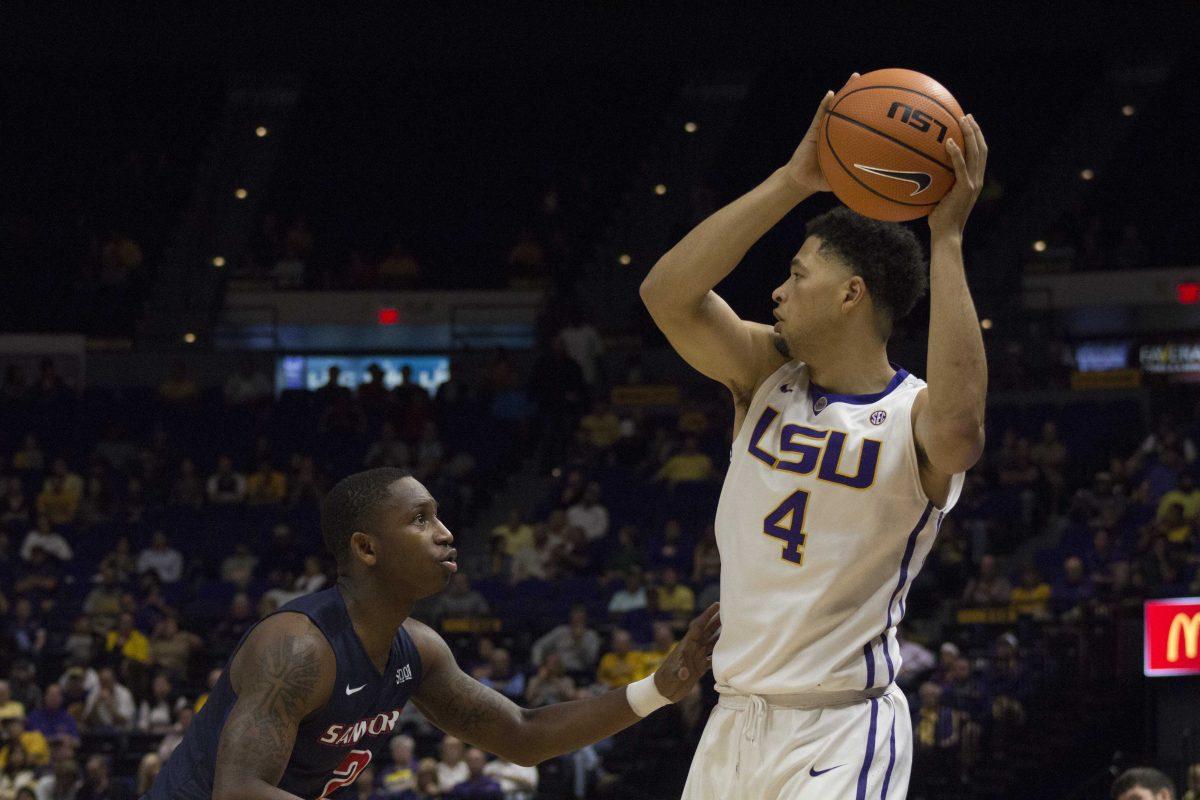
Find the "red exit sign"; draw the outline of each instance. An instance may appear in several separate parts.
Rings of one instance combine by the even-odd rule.
[[[1177,301],[1181,304],[1185,304],[1190,305],[1200,303],[1200,282],[1181,282],[1176,285]]]
[[[1200,675],[1200,597],[1145,601],[1144,609],[1144,673],[1148,676]]]

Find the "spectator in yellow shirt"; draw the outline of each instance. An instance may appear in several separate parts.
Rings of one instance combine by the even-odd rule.
[[[107,653],[119,652],[122,658],[145,665],[150,662],[150,646],[148,638],[134,627],[133,616],[126,612],[119,615],[117,628],[107,633],[105,648]]]
[[[1050,618],[1048,608],[1052,593],[1051,586],[1041,579],[1033,565],[1025,565],[1022,569],[1018,585],[1010,590],[1010,603],[1013,615],[1018,617],[1023,616],[1031,617],[1036,620],[1045,620]]]
[[[17,717],[24,717],[25,713],[24,704],[12,698],[11,683],[6,680],[0,680],[0,720],[9,719]]]
[[[279,506],[287,496],[287,480],[285,475],[280,471],[274,468],[269,459],[262,459],[256,471],[246,478],[246,502],[252,506]]]
[[[1168,516],[1172,505],[1178,504],[1183,507],[1183,519],[1192,520],[1200,511],[1200,489],[1196,486],[1194,477],[1188,471],[1179,475],[1177,487],[1163,494],[1157,508],[1156,519],[1161,520]]]
[[[621,423],[619,418],[603,400],[598,400],[588,414],[583,417],[580,423],[580,428],[586,441],[595,448],[605,451],[621,438]]]
[[[1190,520],[1186,517],[1183,504],[1178,501],[1167,507],[1166,514],[1158,518],[1155,523],[1158,533],[1165,536],[1170,544],[1187,546],[1192,535],[1192,525]]]
[[[601,658],[597,672],[597,681],[611,689],[623,687],[638,679],[642,670],[642,653],[635,650],[631,635],[627,631],[617,628],[612,632],[612,649]]]
[[[689,436],[685,441],[682,451],[669,458],[662,466],[656,475],[654,480],[665,480],[673,487],[680,483],[691,482],[703,482],[713,478],[715,470],[710,458],[698,450],[697,439]]]
[[[140,696],[145,696],[148,689],[149,673],[149,666],[151,658],[149,640],[145,635],[135,628],[132,614],[125,612],[119,615],[116,629],[109,631],[105,638],[105,649],[110,659],[114,659],[116,655],[120,654],[120,673],[124,681]]]
[[[27,764],[32,767],[40,767],[49,764],[50,754],[48,742],[40,731],[27,731],[25,726],[26,716],[22,710],[15,713],[0,714],[0,725],[3,729],[3,734],[0,739],[7,743],[0,751],[0,769],[5,769],[12,743],[16,742],[25,752],[28,758]]]
[[[523,521],[521,512],[519,508],[512,508],[506,522],[493,528],[491,537],[504,539],[504,553],[510,557],[514,556],[521,550],[534,547],[534,532],[533,527]]]
[[[653,625],[653,639],[649,648],[641,653],[642,658],[638,672],[634,677],[635,680],[640,680],[654,673],[662,663],[676,643],[673,631],[669,623],[662,621],[655,621]]]
[[[659,610],[664,613],[671,614],[676,624],[685,623],[693,613],[695,606],[694,592],[688,587],[679,583],[677,570],[673,567],[665,567],[660,574],[660,584],[657,590]]]
[[[52,473],[46,480],[36,502],[38,512],[47,516],[53,525],[64,525],[72,523],[77,515],[83,491],[83,482],[80,476],[70,471],[64,458],[59,457],[54,460]]]
[[[45,462],[44,452],[40,446],[36,433],[27,433],[23,440],[21,449],[15,453],[12,459],[12,466],[17,472],[26,473],[39,473],[44,470]]]

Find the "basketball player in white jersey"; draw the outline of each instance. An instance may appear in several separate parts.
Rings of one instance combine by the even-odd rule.
[[[964,474],[981,456],[987,374],[980,327],[965,278],[961,244],[964,225],[982,186],[987,149],[979,127],[969,115],[962,119],[963,147],[947,142],[957,182],[928,218],[931,234],[929,274],[914,234],[897,224],[874,221],[840,208],[813,220],[782,284],[773,290],[775,326],[740,319],[712,289],[734,269],[751,245],[808,195],[829,189],[817,162],[817,135],[834,93],[829,92],[792,159],[756,188],[706,219],[660,259],[641,286],[641,296],[657,324],[683,358],[703,374],[726,385],[733,394],[735,440],[716,518],[721,570],[722,632],[712,659],[719,699],[698,745],[684,793],[685,800],[787,800],[904,798],[913,754],[908,703],[893,682],[901,662],[895,634],[909,588],[933,544],[942,517],[957,501]],[[927,383],[888,361],[886,347],[894,322],[909,312],[929,284],[931,295]]]

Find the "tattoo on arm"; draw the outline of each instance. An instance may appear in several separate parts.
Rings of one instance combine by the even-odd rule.
[[[421,705],[426,706],[432,718],[451,733],[477,744],[490,733],[494,733],[498,724],[506,720],[519,721],[521,714],[520,709],[511,701],[453,667],[445,679],[436,682],[426,696],[422,698]]]
[[[416,620],[408,620],[406,627],[417,643],[425,669],[421,683],[412,699],[419,710],[440,729],[488,752],[516,761],[522,754],[527,737],[522,729],[528,713],[503,695],[485,686],[464,673],[457,665],[450,649],[438,634]]]
[[[263,655],[262,671],[257,674],[256,708],[262,713],[289,718],[299,719],[319,679],[320,666],[316,644],[311,638],[288,635],[271,644]]]
[[[217,780],[241,781],[258,778],[272,785],[276,785],[286,768],[295,739],[298,723],[310,708],[321,677],[321,655],[318,641],[310,636],[282,635],[243,655],[249,660],[237,701],[227,720],[221,736],[217,760]]]

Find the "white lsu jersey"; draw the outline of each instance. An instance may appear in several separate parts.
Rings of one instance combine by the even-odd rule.
[[[921,487],[911,419],[912,404],[925,383],[900,368],[885,390],[872,395],[837,395],[810,382],[806,364],[792,361],[780,368],[757,390],[734,444],[716,515],[715,530],[722,563],[720,585],[722,631],[712,659],[718,691],[762,695],[877,689],[892,684],[901,662],[895,630],[904,613],[906,594],[932,547],[942,517],[957,502],[964,474],[954,475],[945,508],[935,507]]]

